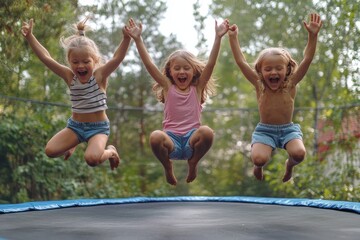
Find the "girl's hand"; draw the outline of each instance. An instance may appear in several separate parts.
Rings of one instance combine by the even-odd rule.
[[[233,36],[237,36],[238,34],[238,28],[236,24],[234,24],[230,26],[229,29],[228,34],[230,37]]]
[[[303,22],[305,27],[310,34],[317,35],[322,25],[322,22],[319,15],[314,13],[310,14],[310,19],[309,23],[306,23],[306,21]]]
[[[29,19],[31,20],[28,22],[23,22],[21,30],[22,35],[26,38],[27,37],[31,35],[32,33],[33,23],[33,19]]]
[[[126,26],[122,28],[122,32],[124,39],[127,38],[131,38],[131,37],[128,33],[125,28],[126,28]]]
[[[217,36],[221,38],[224,35],[228,32],[229,28],[229,23],[228,19],[226,19],[219,25],[218,26],[216,19],[215,22],[215,31]]]
[[[135,40],[140,38],[141,37],[142,29],[142,24],[140,23],[136,24],[136,22],[131,18],[130,18],[128,26],[125,26],[125,30],[127,34]]]

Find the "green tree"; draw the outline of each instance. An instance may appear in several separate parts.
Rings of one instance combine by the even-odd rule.
[[[218,94],[210,99],[203,111],[203,123],[215,129],[215,142],[209,152],[200,162],[197,180],[191,184],[185,184],[187,165],[184,161],[174,163],[179,185],[175,188],[166,183],[161,165],[153,155],[148,143],[149,134],[156,129],[161,129],[162,115],[162,104],[158,103],[151,90],[153,82],[143,65],[133,43],[123,63],[109,79],[108,98],[108,115],[112,125],[110,142],[119,148],[121,163],[117,171],[111,171],[107,163],[95,168],[88,167],[82,158],[85,144],[81,144],[68,162],[60,158],[51,159],[44,155],[44,148],[48,139],[65,126],[66,119],[71,115],[66,86],[61,79],[43,66],[20,35],[21,21],[35,18],[34,33],[55,59],[65,63],[63,50],[59,46],[59,38],[67,33],[69,26],[88,15],[93,16],[89,21],[94,31],[88,34],[99,46],[106,58],[110,58],[121,40],[123,27],[131,16],[144,25],[143,39],[156,64],[160,67],[169,53],[183,46],[173,36],[165,37],[158,29],[169,1],[116,1],[112,0],[98,1],[93,5],[81,6],[75,1],[16,1],[2,1],[0,5],[1,18],[0,61],[1,66],[0,115],[0,201],[10,203],[37,200],[93,197],[97,198],[143,196],[212,195],[240,195],[319,198],[359,201],[359,173],[358,164],[359,140],[350,133],[344,136],[342,124],[349,116],[359,118],[359,57],[358,53],[359,35],[359,7],[356,1],[333,1],[329,0],[311,1],[223,1],[214,0],[207,15],[200,15],[200,0],[193,5],[194,25],[198,33],[197,44],[200,57],[206,58],[208,54],[205,36],[202,31],[208,14],[216,18],[228,18],[231,24],[236,23],[240,28],[239,40],[249,62],[253,62],[261,49],[271,46],[282,46],[288,48],[296,60],[302,59],[302,52],[306,44],[307,34],[302,24],[312,10],[318,12],[324,20],[315,59],[305,79],[301,82],[298,92],[294,122],[301,122],[308,154],[304,162],[295,168],[293,180],[285,185],[281,183],[286,152],[278,149],[265,171],[266,178],[264,182],[256,181],[252,174],[252,164],[249,156],[251,135],[259,119],[253,87],[243,76],[236,65],[226,38],[222,42],[221,50],[214,74],[218,84]],[[327,128],[334,130],[338,138],[329,143],[330,150],[326,153],[324,161],[320,161],[317,152],[317,120],[332,120]]]
[[[320,183],[328,178],[316,171],[320,169],[325,170],[315,156],[317,152],[317,131],[318,119],[325,118],[331,118],[337,110],[334,106],[341,106],[345,104],[359,106],[358,69],[359,56],[353,52],[358,52],[359,34],[359,7],[356,1],[268,1],[215,1],[211,6],[211,13],[216,16],[229,19],[231,23],[236,23],[239,28],[239,40],[249,62],[254,61],[259,51],[266,47],[277,46],[285,47],[290,50],[296,60],[300,61],[306,43],[307,35],[306,31],[302,25],[302,21],[307,20],[308,14],[315,11],[321,15],[324,25],[320,32],[318,47],[314,61],[304,80],[300,84],[296,101],[296,110],[294,114],[294,122],[301,122],[305,136],[304,139],[309,153],[306,162],[298,167],[301,176],[295,175],[295,186],[300,188],[293,192],[286,184],[279,184],[278,177],[283,171],[283,164],[286,154],[281,151],[275,155],[266,172],[268,176],[267,182],[272,190],[271,194],[276,195],[284,192],[290,195],[299,195],[306,191],[306,196],[317,197],[321,194],[315,191],[320,186],[313,180],[321,175]],[[247,82],[238,69],[232,57],[231,49],[225,45],[223,49],[224,53],[220,56],[218,67],[221,78],[219,82],[220,93],[214,103],[225,107],[230,111],[234,106],[239,108],[248,106],[249,110],[256,106],[255,98],[251,84]],[[249,142],[250,138],[248,131],[245,135],[243,129],[253,129],[259,118],[245,111],[241,111],[238,121],[240,125],[237,131],[232,128],[231,120],[227,121],[222,114],[219,121],[222,126],[216,125],[217,135],[225,136],[228,130],[238,142]],[[343,181],[344,177],[349,175],[347,170],[333,177],[340,183],[335,186],[345,185],[349,190],[353,188]],[[331,198],[340,198],[344,196],[337,193],[335,189],[324,185],[320,187],[333,194],[326,194]],[[349,182],[358,181],[358,171],[354,172]],[[249,156],[248,148],[238,149],[244,156]],[[268,195],[267,191],[262,188],[254,194]],[[226,138],[224,142],[220,143],[222,149],[230,139]],[[341,125],[344,118],[339,116],[336,121]],[[310,187],[312,191],[307,191],[303,188]],[[356,143],[359,139],[351,139]],[[248,157],[241,161],[248,161]],[[339,159],[339,166],[343,159]],[[339,151],[348,151],[344,148]],[[217,168],[216,165],[209,168]],[[251,189],[250,185],[245,189]],[[353,160],[352,165],[356,164]]]

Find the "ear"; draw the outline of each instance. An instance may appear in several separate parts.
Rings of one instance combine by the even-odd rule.
[[[287,76],[290,75],[291,71],[291,67],[290,63],[287,67],[287,73],[286,74]]]
[[[165,71],[167,77],[172,80],[171,72],[170,68],[166,68]]]

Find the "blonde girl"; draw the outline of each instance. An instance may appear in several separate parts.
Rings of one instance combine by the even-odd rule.
[[[130,18],[129,25],[124,28],[134,40],[140,56],[147,70],[156,83],[153,89],[156,93],[157,98],[164,103],[164,110],[163,129],[152,132],[150,136],[150,143],[153,153],[160,161],[164,168],[166,179],[169,184],[173,185],[177,185],[177,180],[174,174],[171,160],[176,159],[188,160],[188,173],[186,181],[189,183],[195,180],[197,173],[197,164],[210,148],[212,144],[214,136],[213,130],[207,126],[202,125],[200,120],[201,116],[202,105],[209,94],[213,93],[215,89],[212,77],[212,73],[216,62],[220,47],[221,40],[228,30],[228,20],[223,21],[219,26],[215,21],[215,29],[216,33],[214,43],[207,63],[204,63],[187,51],[183,50],[179,50],[172,53],[166,61],[164,69],[162,73],[153,62],[149,55],[141,37],[142,27],[141,23],[137,24]]]
[[[32,32],[34,24],[33,19],[28,22],[23,22],[21,32],[38,58],[52,71],[64,80],[70,91],[70,97],[72,105],[72,114],[68,121],[67,126],[50,139],[47,144],[45,149],[46,155],[53,158],[61,156],[64,156],[65,160],[69,158],[79,143],[84,142],[88,143],[84,156],[85,160],[89,166],[96,166],[109,159],[110,165],[112,170],[118,167],[120,159],[115,147],[111,145],[106,146],[110,132],[110,124],[106,112],[107,106],[106,99],[107,101],[106,91],[108,84],[108,78],[113,71],[118,67],[123,60],[128,49],[131,39],[123,30],[123,39],[113,56],[108,62],[104,63],[97,46],[94,41],[85,36],[85,32],[88,28],[86,24],[87,18],[75,26],[76,33],[68,38],[61,38],[61,44],[65,51],[67,60],[69,66],[62,65],[52,58],[49,52],[41,45]]]
[[[306,152],[302,139],[303,135],[299,124],[294,124],[292,121],[297,84],[303,79],[313,59],[316,49],[318,32],[323,24],[318,14],[310,14],[310,19],[309,23],[303,22],[304,26],[308,33],[308,41],[304,51],[304,58],[298,65],[287,50],[283,48],[269,48],[262,51],[255,63],[255,68],[250,67],[245,58],[239,44],[238,37],[238,28],[235,24],[229,27],[229,39],[234,58],[238,66],[248,81],[255,87],[256,91],[260,120],[252,136],[252,145],[251,156],[254,166],[253,173],[258,180],[263,180],[263,168],[270,159],[272,151],[279,147],[287,150],[288,158],[285,165],[286,169],[282,181],[285,182],[291,179],[293,167],[304,160]]]

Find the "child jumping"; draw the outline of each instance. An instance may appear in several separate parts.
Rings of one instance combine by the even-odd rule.
[[[21,32],[39,59],[52,71],[64,80],[70,90],[70,97],[72,105],[72,116],[68,119],[67,126],[51,138],[47,144],[45,150],[46,155],[52,158],[64,156],[65,160],[69,158],[79,143],[84,142],[88,143],[84,156],[86,161],[89,166],[96,166],[109,159],[111,169],[113,170],[118,167],[120,160],[118,153],[115,147],[111,145],[106,146],[110,132],[110,124],[106,113],[107,105],[107,101],[106,91],[108,84],[108,78],[113,71],[118,67],[123,60],[129,47],[131,39],[123,28],[123,39],[115,52],[113,58],[104,64],[97,46],[94,41],[85,36],[86,24],[87,18],[76,25],[76,33],[68,38],[61,38],[61,44],[65,51],[69,67],[61,64],[52,58],[48,51],[43,47],[32,33],[33,27],[33,18],[28,22],[23,22]]]
[[[302,162],[306,154],[306,150],[302,140],[303,135],[301,131],[300,125],[292,122],[296,92],[296,86],[304,77],[313,59],[316,49],[318,32],[323,24],[318,14],[310,14],[310,22],[303,21],[304,26],[308,33],[308,41],[304,51],[304,58],[298,65],[287,50],[282,48],[269,48],[262,51],[255,62],[255,70],[248,64],[240,47],[238,39],[238,28],[235,24],[229,27],[228,35],[232,51],[236,62],[246,79],[255,87],[256,91],[260,120],[253,133],[252,140],[251,158],[254,165],[253,173],[258,180],[263,180],[263,168],[270,160],[272,151],[278,148],[286,149],[288,154],[288,158],[285,165],[286,169],[282,181],[286,182],[291,179],[293,167]]]
[[[143,42],[141,35],[142,31],[142,23],[136,24],[134,20],[130,18],[129,25],[124,28],[134,40],[140,56],[147,70],[156,83],[153,88],[158,100],[164,103],[164,110],[163,129],[153,131],[150,136],[150,143],[153,153],[160,161],[164,168],[166,179],[169,184],[176,185],[177,181],[173,171],[173,166],[171,160],[179,159],[188,161],[188,173],[186,181],[189,183],[195,180],[197,173],[197,166],[199,161],[211,147],[214,137],[213,130],[207,126],[201,124],[201,117],[202,105],[208,96],[214,93],[215,89],[214,79],[212,77],[212,73],[216,63],[222,38],[227,33],[229,26],[228,20],[224,20],[219,26],[215,20],[215,29],[216,33],[214,43],[207,63],[204,63],[199,59],[189,52],[184,50],[178,50],[169,55],[165,63],[164,69],[161,72],[153,62]]]

